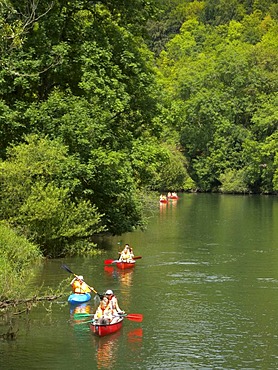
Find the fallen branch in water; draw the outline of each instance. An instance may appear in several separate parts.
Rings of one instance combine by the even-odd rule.
[[[31,298],[21,299],[12,299],[0,301],[0,328],[1,326],[0,338],[0,342],[3,341],[15,340],[17,338],[18,328],[18,316],[25,313],[27,314],[35,307],[37,303],[42,302],[51,302],[64,295],[59,293],[60,294],[56,294],[40,297],[35,296]],[[23,308],[18,306],[23,305]],[[3,334],[1,332],[6,330]],[[49,304],[52,305],[52,303]]]
[[[54,295],[42,297],[39,297],[35,296],[31,298],[23,299],[12,299],[8,300],[0,301],[0,309],[3,309],[13,307],[17,307],[18,305],[25,304],[30,304],[43,301],[52,301],[62,296],[62,294],[58,294],[60,295]],[[25,311],[28,310],[27,308]]]

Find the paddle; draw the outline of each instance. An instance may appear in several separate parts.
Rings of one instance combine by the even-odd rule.
[[[89,317],[94,316],[94,314],[80,313],[75,313],[73,317],[75,319],[77,319],[85,317]]]
[[[118,316],[126,318],[132,321],[142,322],[143,320],[143,315],[141,314],[122,314],[124,315],[120,315]]]
[[[62,268],[68,272],[74,275],[74,276],[78,278],[78,274],[77,276],[73,271],[71,271],[69,267],[65,265],[62,265],[61,268]],[[101,300],[103,297],[104,296],[100,294],[92,287],[91,287],[86,283],[89,289],[99,296]]]
[[[139,259],[143,258],[141,257],[143,256],[134,256],[133,258],[134,260]],[[123,252],[118,252],[118,254],[121,254]]]
[[[105,263],[103,264],[108,265],[119,262],[119,260],[108,259],[103,262]],[[137,256],[133,257],[133,260],[141,259],[143,257],[141,256]]]
[[[94,321],[95,320],[91,320],[87,321],[83,321],[78,323],[78,325],[82,324],[93,323]]]
[[[117,316],[126,318],[132,321],[142,322],[143,320],[143,315],[141,314],[120,314]],[[76,317],[75,315],[79,315],[78,316],[78,318],[94,316],[94,314],[80,313],[76,314],[73,316]]]
[[[103,262],[105,263],[103,264],[108,265],[118,262],[118,260],[108,259]]]

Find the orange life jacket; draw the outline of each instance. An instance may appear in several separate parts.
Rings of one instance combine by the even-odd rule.
[[[90,290],[85,282],[80,282],[79,280],[75,280],[72,285],[73,292],[78,294],[83,293],[90,292]]]

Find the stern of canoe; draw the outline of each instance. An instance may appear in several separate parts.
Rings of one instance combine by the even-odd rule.
[[[86,302],[90,300],[91,298],[91,294],[89,293],[84,293],[79,294],[75,293],[72,293],[68,298],[68,302],[71,304],[77,304]]]
[[[90,325],[90,327],[93,333],[98,336],[102,337],[113,333],[116,332],[121,329],[123,321],[123,318],[120,318],[118,322],[111,324],[106,325],[104,324],[100,324],[93,322]]]

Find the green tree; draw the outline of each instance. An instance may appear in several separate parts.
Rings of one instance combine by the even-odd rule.
[[[67,148],[58,141],[51,141],[47,138],[41,139],[34,136],[26,137],[26,143],[11,148],[8,152],[8,157],[6,161],[1,163],[0,170],[1,187],[2,191],[0,197],[1,219],[8,220],[10,224],[16,227],[29,239],[40,244],[45,254],[55,256],[65,254],[67,243],[105,230],[100,222],[101,216],[94,205],[80,197],[80,180],[82,168],[78,159],[68,155]]]
[[[277,23],[268,16],[263,19],[258,11],[243,17],[241,22],[232,20],[229,24],[215,27],[206,27],[195,19],[187,21],[183,25],[180,32],[167,46],[167,50],[161,54],[159,61],[160,80],[168,94],[167,100],[172,101],[171,106],[177,118],[175,126],[180,131],[180,138],[188,164],[188,172],[201,190],[209,191],[219,189],[223,181],[233,174],[238,174],[241,184],[237,187],[256,192],[273,192],[274,149],[269,150],[273,141],[272,136],[277,129],[274,111],[276,103],[275,94],[277,90],[277,44],[275,36]],[[258,146],[254,152],[259,157],[255,160],[252,155],[252,150],[247,150],[246,142],[252,142]],[[256,35],[256,40],[248,38],[247,34]],[[203,30],[203,35],[199,38],[200,30]],[[263,167],[264,162],[268,165]]]

